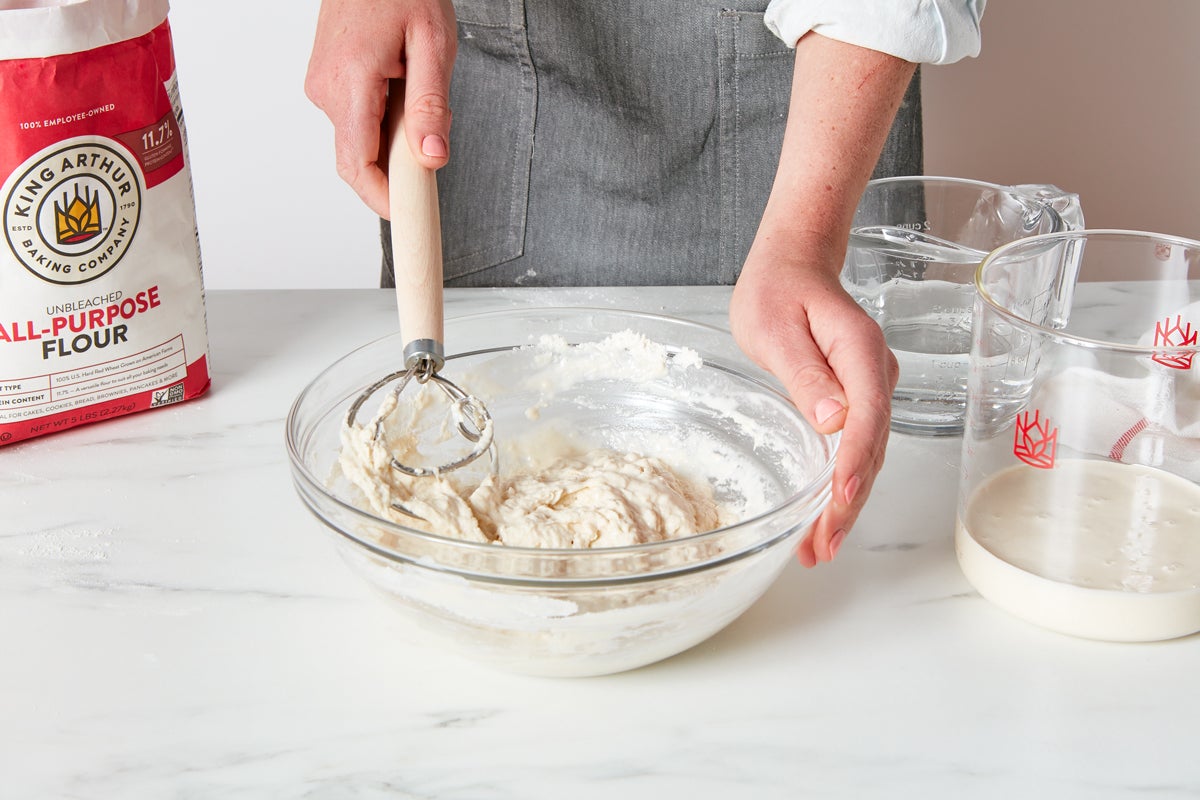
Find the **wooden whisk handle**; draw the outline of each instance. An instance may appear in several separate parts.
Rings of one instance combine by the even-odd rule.
[[[397,307],[406,365],[411,368],[421,359],[431,359],[433,371],[440,368],[444,360],[443,345],[444,330],[443,271],[440,220],[435,172],[416,162],[406,140],[403,121],[403,91],[394,91],[389,98],[388,115],[388,170],[390,223]],[[397,80],[392,86],[398,90],[403,84]]]

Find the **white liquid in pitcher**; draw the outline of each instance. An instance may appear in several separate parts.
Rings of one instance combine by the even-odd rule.
[[[956,551],[965,576],[984,597],[1019,617],[1055,630],[1084,637],[1118,641],[1148,641],[1178,637],[1200,631],[1200,487],[1176,475],[1147,467],[1081,459],[1064,459],[1050,471],[1019,465],[1001,471],[977,486],[956,529]]]

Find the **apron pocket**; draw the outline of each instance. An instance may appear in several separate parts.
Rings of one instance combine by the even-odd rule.
[[[518,257],[523,253],[536,98],[536,85],[524,23],[523,2],[496,3],[491,0],[459,0],[455,3],[458,20],[458,53],[451,82],[450,96],[453,116],[450,134],[451,161],[438,172],[445,279],[453,279]]]
[[[789,104],[795,53],[765,27],[762,13],[727,9],[719,13],[717,33],[721,219],[720,268],[723,283],[734,283],[751,245],[764,210],[778,163]]]

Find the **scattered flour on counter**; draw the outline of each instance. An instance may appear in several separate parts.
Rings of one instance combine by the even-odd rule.
[[[39,532],[31,545],[17,550],[18,555],[34,557],[51,562],[71,562],[76,563],[99,562],[108,561],[112,535],[115,531],[111,528],[93,528],[66,527],[57,529],[49,529]]]

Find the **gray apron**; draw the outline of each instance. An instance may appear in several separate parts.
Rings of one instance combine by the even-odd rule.
[[[458,49],[451,85],[450,162],[438,174],[446,286],[698,285],[734,283],[756,232],[777,166],[790,95],[794,54],[762,24],[766,0],[457,0]],[[914,78],[875,172],[876,176],[922,173],[922,142],[919,78]],[[393,286],[389,228],[383,224],[383,287]]]

